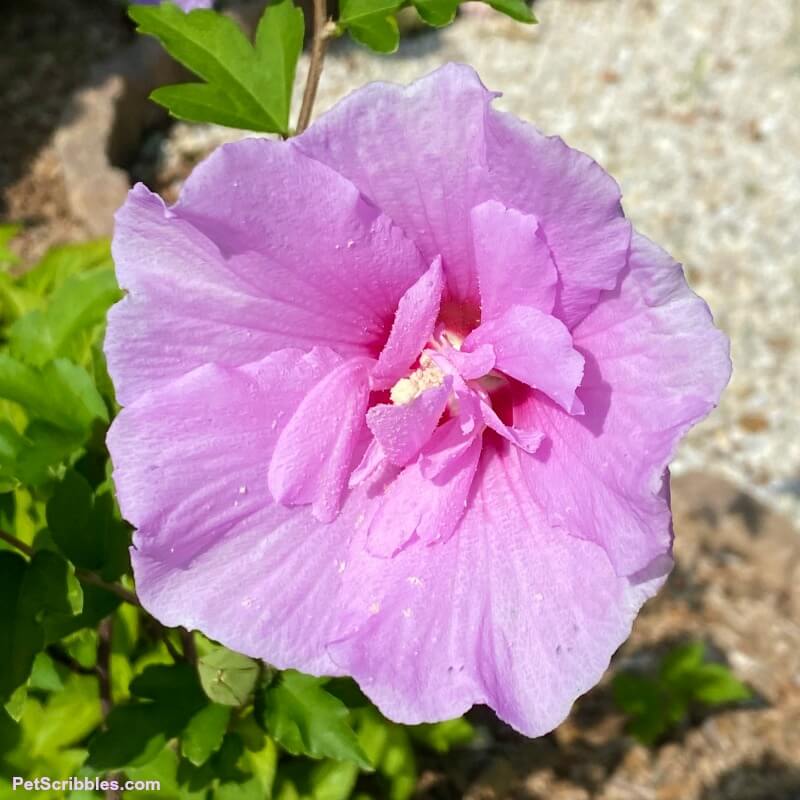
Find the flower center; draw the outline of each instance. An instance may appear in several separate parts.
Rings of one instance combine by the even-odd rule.
[[[443,384],[444,378],[443,372],[424,352],[420,358],[420,366],[407,377],[400,380],[390,389],[390,400],[396,405],[401,405],[409,403],[425,391]]]

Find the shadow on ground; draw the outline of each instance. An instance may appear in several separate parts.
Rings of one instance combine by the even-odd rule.
[[[701,800],[800,800],[800,767],[785,762],[771,753],[767,753],[758,760],[744,763],[723,773],[715,784],[706,790],[701,796]]]

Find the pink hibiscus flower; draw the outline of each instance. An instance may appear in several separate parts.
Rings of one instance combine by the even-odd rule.
[[[163,2],[171,2],[178,6],[183,11],[188,12],[197,9],[207,9],[212,8],[215,0],[134,0],[131,4],[154,5],[159,5]]]
[[[139,184],[118,214],[113,249],[120,283],[128,294],[110,313],[105,352],[123,409],[108,434],[122,514],[137,528],[132,558],[141,603],[163,623],[198,629],[238,651],[308,673],[352,676],[389,718],[408,723],[446,719],[484,702],[515,728],[532,736],[549,731],[563,719],[575,698],[598,681],[641,606],[663,583],[672,563],[667,464],[681,435],[713,408],[729,376],[728,341],[714,327],[707,307],[686,285],[679,264],[630,228],[615,183],[591,158],[491,107],[492,95],[468,67],[449,65],[407,88],[375,83],[349,96],[301,136],[286,142],[249,139],[223,147],[195,170],[172,208]]]

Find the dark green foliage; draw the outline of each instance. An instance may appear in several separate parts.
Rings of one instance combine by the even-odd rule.
[[[652,745],[685,720],[692,708],[698,705],[712,707],[747,700],[752,695],[745,685],[739,681],[725,665],[705,661],[705,646],[701,643],[690,643],[673,649],[663,658],[655,676],[623,671],[615,677],[612,685],[615,701],[619,708],[630,716],[628,731],[645,745]]]
[[[107,579],[112,580],[118,577],[126,570],[129,539],[127,527],[118,516],[111,494],[107,492],[95,495],[89,483],[77,472],[70,470],[56,487],[46,507],[46,517],[49,530],[56,544],[75,565],[97,572]]]
[[[152,665],[130,683],[131,694],[139,700],[113,709],[107,720],[107,730],[99,732],[90,742],[88,763],[99,771],[146,763],[159,753],[169,739],[179,735],[195,715],[208,703],[200,686],[197,673],[189,663],[168,665]]]
[[[22,557],[10,552],[0,552],[0,606],[3,610],[0,620],[0,650],[4,655],[3,668],[0,672],[0,702],[7,702],[16,688],[27,679],[36,655],[43,645],[44,641],[43,630],[33,611],[35,605],[26,585],[27,563]]]

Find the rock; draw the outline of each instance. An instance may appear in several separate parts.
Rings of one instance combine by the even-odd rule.
[[[69,121],[56,131],[53,142],[59,161],[65,184],[67,201],[71,215],[82,225],[90,236],[103,236],[111,233],[113,222],[113,212],[124,200],[129,187],[128,173],[109,162],[110,138],[115,125],[115,108],[124,94],[124,81],[122,76],[111,74],[100,84],[83,90],[77,94],[70,109]]]
[[[171,58],[156,39],[141,36],[116,56],[96,68],[89,85],[74,95],[53,138],[53,145],[58,157],[66,186],[67,200],[71,214],[91,236],[109,235],[113,228],[113,213],[125,199],[130,183],[125,167],[131,163],[140,145],[144,131],[167,122],[167,112],[148,98],[156,87],[192,79],[190,73]],[[264,3],[254,3],[241,7],[234,16],[248,34],[252,34]]]

